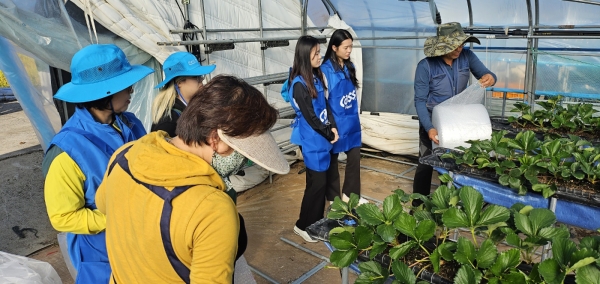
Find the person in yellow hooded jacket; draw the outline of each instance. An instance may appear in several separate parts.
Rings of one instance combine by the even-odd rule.
[[[283,174],[289,172],[289,166],[269,131],[277,120],[278,112],[271,106],[257,89],[232,76],[216,76],[193,97],[179,119],[176,128],[177,137],[171,138],[163,131],[153,132],[136,141],[125,145],[115,152],[96,196],[96,202],[99,210],[106,214],[106,234],[108,254],[112,270],[111,283],[232,283],[239,228],[238,214],[232,199],[224,192],[226,187],[221,177],[242,167],[248,159],[273,172]]]

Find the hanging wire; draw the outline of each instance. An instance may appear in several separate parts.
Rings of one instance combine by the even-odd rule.
[[[186,47],[187,51],[195,56],[199,62],[202,62],[206,59],[202,59],[201,56],[200,45],[187,45]],[[181,13],[183,19],[185,23],[183,28],[186,29],[194,29],[198,30],[199,28],[195,25],[189,21],[189,19],[185,16],[181,7],[178,1],[179,0],[174,0],[178,7]],[[198,38],[197,33],[182,33],[182,40],[185,41],[191,41],[198,40]]]

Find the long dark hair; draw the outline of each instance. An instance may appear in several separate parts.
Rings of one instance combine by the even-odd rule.
[[[323,76],[320,68],[313,68],[311,64],[311,52],[312,48],[318,46],[319,44],[318,40],[311,36],[301,36],[298,40],[296,45],[293,65],[289,80],[290,83],[296,76],[300,76],[304,79],[311,97],[316,99],[318,94],[314,85],[313,75],[317,77],[323,83]],[[293,89],[293,86],[289,87]]]
[[[350,33],[346,30],[338,29],[332,35],[330,39],[328,47],[325,54],[325,60],[330,60],[333,66],[336,71],[342,70],[342,66],[340,66],[339,61],[335,52],[333,49],[333,46],[339,47],[343,41],[349,39],[353,41],[353,38]],[[348,68],[352,84],[353,84],[357,89],[359,85],[356,76],[356,70],[354,66],[350,59],[344,59],[344,65]]]

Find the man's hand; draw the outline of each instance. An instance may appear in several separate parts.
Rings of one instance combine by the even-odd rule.
[[[495,83],[494,77],[490,74],[489,73],[484,75],[483,75],[480,80],[479,80],[483,88],[484,87],[488,87],[494,85]]]
[[[438,134],[436,129],[435,128],[431,128],[428,132],[429,139],[434,142],[434,143],[439,144],[439,141],[437,136]]]
[[[334,134],[334,138],[331,142],[330,140],[330,143],[333,144],[338,141],[339,137],[338,133],[336,128],[333,128],[331,129]]]

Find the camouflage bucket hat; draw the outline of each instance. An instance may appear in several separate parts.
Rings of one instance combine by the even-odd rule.
[[[427,38],[424,45],[424,52],[427,57],[433,57],[445,55],[453,51],[466,42],[474,42],[480,45],[480,41],[476,37],[465,34],[459,22],[452,22],[439,25],[437,28],[437,36]]]

